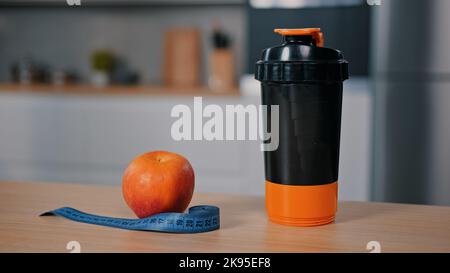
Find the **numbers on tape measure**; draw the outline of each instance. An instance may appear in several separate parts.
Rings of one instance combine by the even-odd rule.
[[[64,207],[41,214],[41,216],[56,215],[75,221],[91,224],[106,226],[125,229],[136,230],[154,231],[178,233],[194,233],[211,231],[220,228],[220,223],[219,208],[214,206],[195,206],[190,208],[188,213],[162,213],[142,219],[132,219],[116,218],[90,214],[68,207]]]

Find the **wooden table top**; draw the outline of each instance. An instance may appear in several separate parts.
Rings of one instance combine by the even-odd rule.
[[[60,217],[38,217],[40,213],[63,206],[70,206],[86,212],[111,216],[131,218],[135,217],[123,201],[120,187],[18,182],[0,182],[0,252],[68,252],[65,247],[69,241],[79,241],[82,252],[369,252],[366,248],[368,241],[378,241],[382,252],[450,252],[450,207],[446,207],[360,202],[340,202],[336,222],[326,226],[302,228],[285,226],[272,223],[267,220],[264,209],[264,201],[262,197],[255,197],[213,193],[195,195],[191,205],[207,204],[220,206],[221,212],[221,229],[212,232],[195,234],[174,234],[123,230],[74,222]]]

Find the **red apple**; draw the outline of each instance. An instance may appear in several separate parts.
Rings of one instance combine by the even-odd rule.
[[[127,204],[139,218],[147,217],[158,213],[167,212],[183,212],[188,206],[191,200],[193,194],[195,179],[193,168],[187,159],[180,155],[175,153],[164,151],[154,151],[140,155],[131,162],[125,171],[122,182],[122,188],[123,196]]]

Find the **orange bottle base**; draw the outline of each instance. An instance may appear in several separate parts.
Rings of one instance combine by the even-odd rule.
[[[283,225],[307,227],[323,225],[331,223],[335,220],[335,216],[337,209],[337,182],[323,185],[310,185],[306,186],[296,185],[285,185],[266,181],[266,209],[270,221]]]
[[[272,216],[269,215],[269,220],[275,223],[284,225],[302,227],[308,227],[324,225],[334,222],[335,218],[335,215],[330,216],[321,218],[313,219],[312,218],[308,219],[295,218],[291,218]]]

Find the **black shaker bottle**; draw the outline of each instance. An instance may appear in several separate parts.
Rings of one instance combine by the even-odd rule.
[[[281,45],[265,49],[262,53],[261,59],[256,64],[255,78],[261,82],[262,105],[279,105],[279,145],[277,150],[264,152],[266,183],[266,208],[269,219],[274,222],[287,225],[302,226],[313,226],[326,224],[334,221],[337,208],[337,189],[343,83],[348,77],[348,62],[344,60],[340,51],[323,47],[323,34],[318,27],[307,29],[275,29],[275,32],[283,36],[283,41]],[[269,110],[265,123],[271,119]]]

